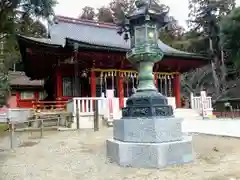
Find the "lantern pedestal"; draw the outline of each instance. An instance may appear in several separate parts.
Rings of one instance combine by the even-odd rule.
[[[145,168],[162,168],[171,165],[181,164],[185,164],[193,161],[192,153],[191,151],[192,147],[191,143],[191,139],[192,138],[188,137],[181,141],[161,143],[132,143],[119,141],[112,139],[107,141],[107,148],[109,160],[115,162],[119,165],[124,167]]]
[[[192,148],[192,137],[188,136],[184,137],[181,130],[181,118],[176,118],[172,117],[168,118],[154,117],[149,117],[143,118],[123,118],[119,120],[115,120],[113,123],[113,139],[107,140],[107,157],[109,158],[110,162],[114,162],[121,166],[127,167],[146,168],[162,168],[169,165],[179,164],[183,164],[188,163],[193,161]]]

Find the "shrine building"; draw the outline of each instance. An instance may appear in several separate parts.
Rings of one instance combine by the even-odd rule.
[[[106,89],[114,89],[114,96],[119,99],[119,108],[124,106],[123,99],[130,96],[137,86],[138,80],[138,75],[137,70],[126,58],[126,53],[130,48],[130,42],[123,39],[117,32],[117,28],[114,24],[91,21],[58,16],[55,23],[49,27],[50,38],[49,39],[18,36],[18,41],[26,75],[33,80],[45,80],[45,90],[47,95],[45,99],[49,101],[64,100],[68,100],[74,97],[97,97],[106,96]],[[180,82],[180,75],[193,69],[200,67],[209,63],[209,59],[200,55],[180,51],[168,46],[159,40],[158,44],[160,49],[162,49],[164,56],[162,60],[155,64],[154,69],[155,82],[156,86],[161,93],[168,97],[175,97],[175,104],[178,109],[181,105]]]

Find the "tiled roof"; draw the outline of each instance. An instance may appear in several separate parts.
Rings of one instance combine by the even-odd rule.
[[[117,33],[117,29],[116,25],[109,23],[100,23],[93,21],[76,19],[59,16],[56,17],[56,23],[50,26],[50,33],[51,39],[43,38],[36,38],[20,36],[34,43],[34,42],[39,43],[43,43],[47,45],[61,46],[62,47],[66,46],[68,40],[76,41],[76,42],[105,47],[120,49],[127,51],[130,47],[130,43],[128,40],[127,42]],[[208,59],[200,55],[186,52],[175,49],[165,44],[159,39],[158,44],[159,48],[163,51],[165,55],[183,57],[192,57],[202,59]]]
[[[61,21],[59,19],[58,23],[51,26],[50,31],[50,35],[54,43],[55,41],[61,39],[61,43],[64,43],[66,39],[67,38],[82,42],[85,42],[90,44],[106,46],[122,48],[127,49],[129,49],[129,42],[124,41],[122,37],[119,35],[117,33],[116,27],[107,27],[103,27],[99,25],[97,25],[97,23],[93,24],[87,23],[73,23]]]
[[[114,24],[106,23],[98,23],[93,21],[89,21],[70,18],[63,17],[59,15],[56,19],[56,23],[51,26],[50,27],[50,34],[52,41],[52,43],[64,44],[67,38],[81,42],[87,43],[95,45],[106,46],[126,49],[130,49],[130,43],[128,40],[127,42],[118,34],[117,33],[117,28]],[[159,40],[158,44],[165,54],[172,55],[176,54],[181,55],[194,55],[194,54],[181,51],[173,48],[165,44],[161,41]]]
[[[23,86],[42,86],[44,85],[44,81],[42,80],[29,80],[31,79],[27,77],[24,72],[18,71],[15,72],[11,71],[10,70],[9,75],[10,85],[13,86],[18,86],[16,85]]]

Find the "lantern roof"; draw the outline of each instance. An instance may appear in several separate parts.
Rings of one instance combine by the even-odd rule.
[[[156,23],[159,29],[160,28],[166,25],[167,25],[168,22],[167,15],[169,11],[169,7],[167,6],[161,6],[157,3],[155,1],[149,0],[138,0],[134,2],[136,6],[137,7],[135,11],[129,15],[125,16],[129,21],[127,25],[131,26],[131,24],[141,24],[145,23],[146,19],[146,18],[150,21]],[[126,21],[119,24],[120,25],[126,23]],[[147,17],[148,15],[148,19]],[[123,19],[122,21],[124,21]]]
[[[38,43],[53,46],[63,47],[68,46],[73,43],[78,43],[80,48],[82,46],[92,48],[96,48],[100,50],[105,49],[111,51],[120,51],[125,52],[130,49],[130,42],[123,39],[124,38],[117,33],[117,25],[110,23],[100,23],[93,21],[75,19],[61,16],[56,16],[56,23],[50,26],[50,39],[25,37],[21,37],[34,43]],[[185,52],[175,49],[165,44],[160,40],[158,40],[158,44],[159,48],[163,51],[164,55],[169,56],[198,59],[209,59],[201,55],[192,53]]]

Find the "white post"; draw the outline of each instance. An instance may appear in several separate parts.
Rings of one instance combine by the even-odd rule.
[[[113,102],[114,94],[114,90],[110,89],[111,90],[107,90],[106,93],[108,101],[108,121],[111,122],[113,121]]]
[[[104,114],[105,112],[104,111],[104,107],[105,103],[104,105],[105,101],[105,95],[102,91],[101,96],[100,102],[99,109],[100,114]]]
[[[195,109],[194,101],[194,97],[192,92],[190,95],[191,108],[194,109]]]
[[[202,91],[200,92],[201,96],[201,100],[200,103],[201,101],[201,106],[202,114],[203,118],[207,117],[207,113],[205,103],[206,105],[206,91]]]
[[[78,108],[75,106],[77,106],[77,102],[76,98],[74,98],[72,99],[73,103],[73,120],[72,127],[70,128],[75,129],[77,129],[77,117],[78,113],[77,112]]]

